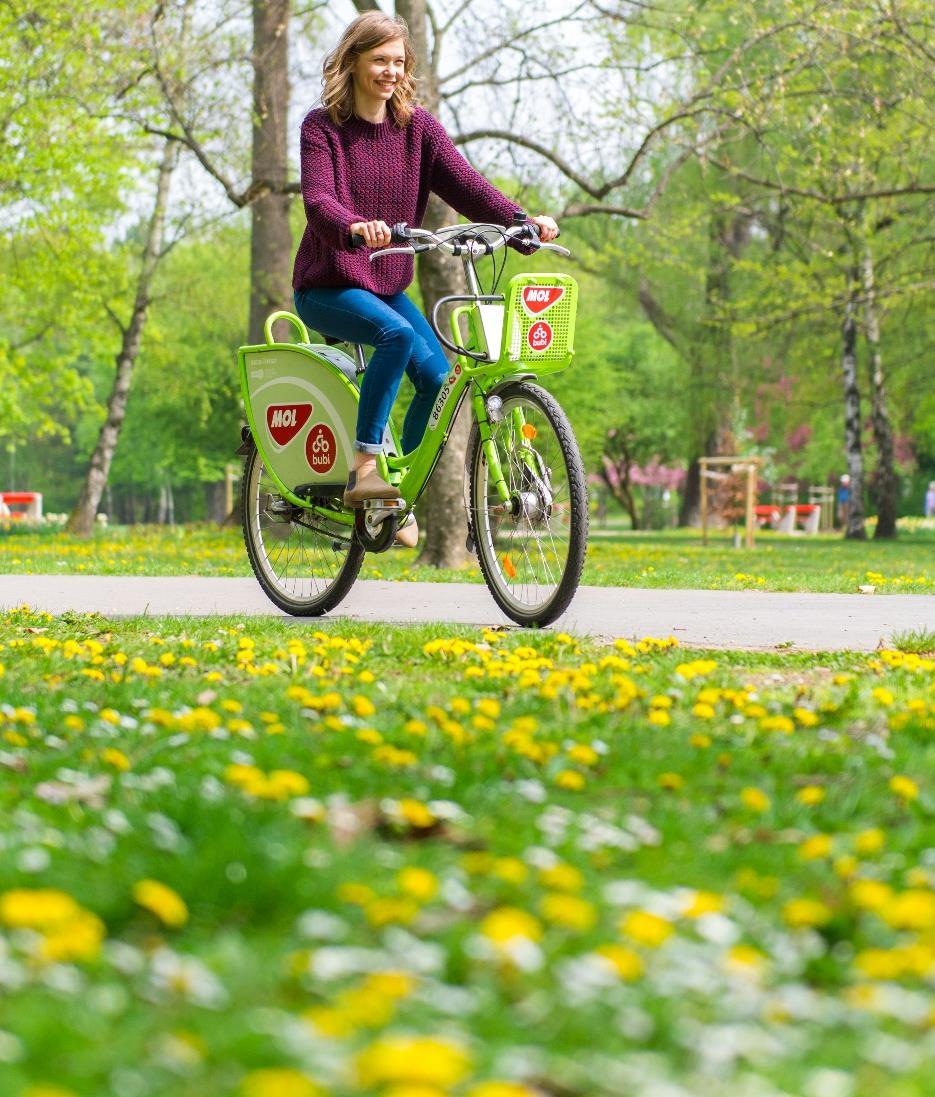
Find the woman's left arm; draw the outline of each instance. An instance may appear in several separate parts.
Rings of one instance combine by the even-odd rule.
[[[431,189],[449,205],[472,221],[509,225],[520,208],[508,199],[471,166],[454,145],[441,123],[429,114],[426,130],[432,160]],[[540,240],[547,242],[558,236],[558,226],[550,216],[538,216],[527,219],[540,226]]]

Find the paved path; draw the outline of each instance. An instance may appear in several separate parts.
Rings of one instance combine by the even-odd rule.
[[[610,637],[675,636],[686,645],[728,648],[826,650],[872,650],[891,639],[894,633],[924,627],[935,630],[935,596],[909,595],[876,596],[581,587],[569,610],[552,628],[577,634]],[[0,575],[0,609],[27,603],[46,612],[97,611],[107,615],[281,615],[251,578],[43,576]],[[470,625],[508,624],[482,584],[359,581],[339,608],[329,616],[373,622],[451,622]]]

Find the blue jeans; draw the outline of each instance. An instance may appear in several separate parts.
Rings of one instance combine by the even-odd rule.
[[[401,442],[404,454],[412,452],[420,443],[435,399],[449,371],[449,366],[439,342],[426,319],[404,293],[384,297],[359,288],[312,288],[296,291],[294,298],[297,313],[308,327],[329,337],[372,346],[374,350],[361,382],[355,448],[360,451],[376,454],[381,453],[384,433],[404,370],[414,385],[415,396],[406,414]]]

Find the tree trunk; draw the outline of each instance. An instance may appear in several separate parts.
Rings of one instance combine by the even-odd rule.
[[[471,419],[469,404],[465,401],[451,426],[447,443],[430,481],[421,512],[424,524],[424,541],[418,562],[438,568],[460,568],[467,562],[467,522],[464,501],[464,484]],[[418,259],[418,275],[424,310],[429,314],[438,298],[467,292],[461,265],[439,252],[429,252]],[[453,220],[454,214],[439,198],[431,196],[424,222],[429,229]],[[447,310],[442,310],[441,323],[447,322]]]
[[[253,46],[252,61],[254,69],[252,171],[252,184],[266,183],[281,192],[287,184],[287,132],[289,97],[288,38],[291,0],[253,0]],[[262,342],[265,319],[271,311],[293,309],[291,281],[292,263],[292,241],[289,223],[290,195],[281,193],[268,193],[251,204],[251,288],[248,338],[251,344]]]
[[[842,326],[842,369],[844,389],[845,421],[845,451],[850,483],[850,492],[847,519],[844,535],[847,539],[865,540],[863,496],[863,458],[861,444],[861,413],[857,369],[856,346],[857,339],[856,298],[856,271],[852,273],[848,299],[845,305]]]
[[[226,499],[226,485],[224,480],[203,484],[207,515],[207,520],[219,524],[223,524],[227,518]]]
[[[429,484],[420,516],[424,525],[424,541],[418,562],[439,568],[459,568],[466,563],[467,522],[464,505],[464,480],[471,418],[466,402],[452,424],[446,446]],[[396,11],[407,23],[416,60],[421,101],[428,111],[437,114],[439,102],[438,75],[434,68],[429,36],[429,24],[425,0],[397,0]],[[424,311],[429,314],[440,297],[467,292],[464,275],[459,263],[438,252],[429,252],[418,259],[418,277]],[[436,196],[431,195],[423,223],[427,228],[434,228],[457,219],[452,210]],[[441,323],[447,323],[447,316],[443,309]]]
[[[893,436],[887,405],[880,339],[879,319],[876,302],[873,257],[868,243],[864,249],[861,268],[864,308],[865,331],[870,353],[871,422],[878,455],[875,486],[878,519],[874,539],[891,539],[897,536],[896,521],[898,482],[895,467]]]
[[[68,521],[67,531],[79,536],[89,536],[93,530],[98,506],[108,479],[110,468],[126,413],[132,374],[139,352],[149,304],[149,290],[160,256],[170,182],[178,160],[178,144],[167,140],[160,163],[155,202],[147,233],[131,319],[123,332],[121,348],[116,361],[116,372],[107,405],[107,416],[101,428],[88,471],[78,502]]]

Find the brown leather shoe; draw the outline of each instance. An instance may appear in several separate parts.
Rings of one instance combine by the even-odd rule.
[[[343,495],[343,501],[346,506],[355,507],[360,506],[365,500],[376,499],[400,499],[400,492],[396,487],[383,480],[374,469],[367,472],[363,477],[358,477],[357,470],[351,470],[348,475],[347,485]]]
[[[418,542],[419,528],[413,514],[405,525],[398,528],[395,537],[396,543],[407,548],[415,548]]]

